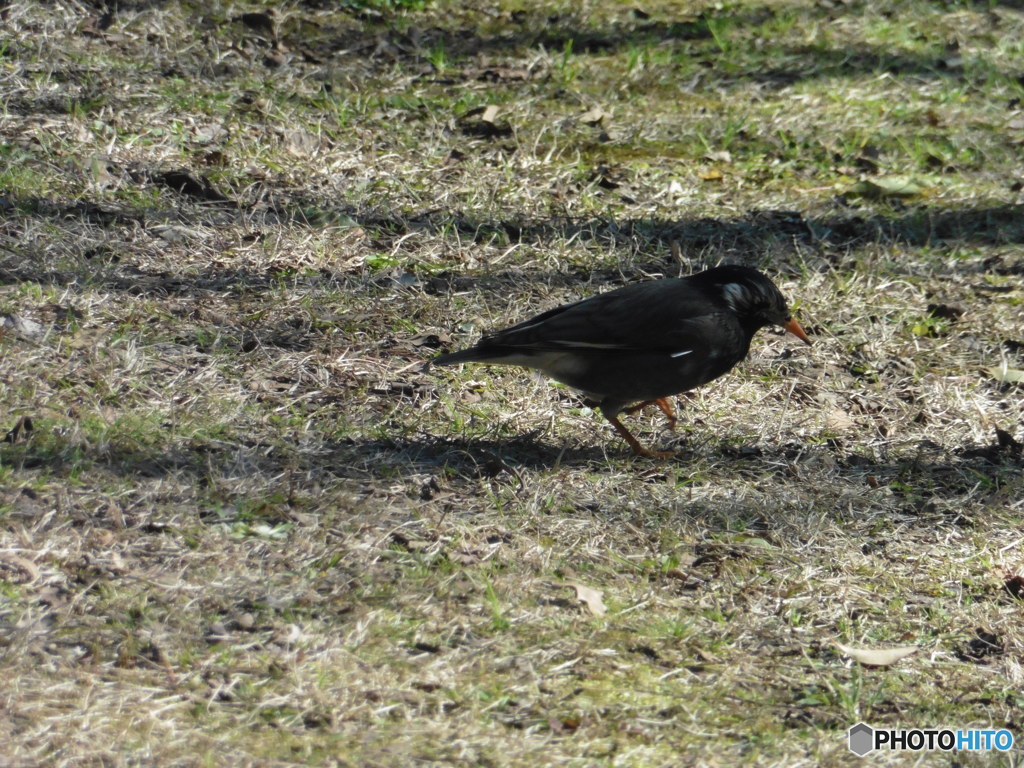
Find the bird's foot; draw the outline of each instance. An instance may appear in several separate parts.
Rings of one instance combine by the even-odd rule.
[[[632,414],[637,412],[651,405],[657,405],[658,407],[666,417],[668,422],[668,429],[674,432],[677,421],[674,410],[671,404],[667,398],[659,398],[654,400],[647,400],[623,410],[623,413]]]
[[[662,459],[669,458],[675,455],[675,451],[658,451],[646,448],[637,440],[619,420],[617,416],[604,413],[605,416],[616,430],[630,446],[635,453],[652,458]]]

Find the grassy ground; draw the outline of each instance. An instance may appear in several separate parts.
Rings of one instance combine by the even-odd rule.
[[[6,6],[0,80],[0,552],[0,762],[7,766],[177,765],[498,766],[840,765],[856,762],[845,746],[849,725],[1008,728],[1022,739],[1022,475],[1022,360],[1024,11],[1014,2],[721,2],[429,4],[425,9],[356,9],[296,0],[267,15],[240,4],[121,2],[109,14],[80,2]],[[784,287],[815,346],[764,331],[744,366],[681,400],[680,430],[670,435],[653,413],[627,419],[646,444],[680,449],[671,461],[639,459],[571,392],[512,369],[420,370],[424,359],[540,310],[628,282],[728,262],[761,266]],[[860,667],[834,644],[862,647],[919,646],[917,653],[889,667]],[[949,764],[949,757],[885,755],[873,764]],[[962,754],[958,765],[992,764],[992,754]]]

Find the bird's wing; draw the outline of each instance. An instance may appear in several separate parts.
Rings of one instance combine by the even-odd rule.
[[[696,347],[714,345],[719,337],[732,335],[736,319],[723,302],[717,302],[681,279],[670,279],[630,285],[549,311],[485,338],[482,343],[507,348],[536,351],[544,350],[583,351],[589,350],[642,351],[661,351],[681,357]]]

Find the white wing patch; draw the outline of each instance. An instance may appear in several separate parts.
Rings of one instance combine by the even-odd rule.
[[[685,356],[691,354],[694,350],[684,350],[677,352],[669,354],[671,358],[677,358]]]

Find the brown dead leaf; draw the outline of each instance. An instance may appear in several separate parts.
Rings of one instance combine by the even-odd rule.
[[[918,646],[908,646],[883,649],[863,649],[850,647],[836,642],[836,647],[844,654],[861,664],[869,666],[890,666],[901,659],[914,653],[918,650]]]
[[[1015,369],[1007,367],[1004,362],[1003,366],[995,367],[991,367],[987,370],[994,378],[1003,383],[1024,383],[1024,370]]]
[[[839,408],[831,408],[826,411],[824,420],[825,428],[829,430],[838,432],[847,430],[855,426],[855,423],[847,412]]]
[[[223,141],[229,137],[229,129],[221,122],[214,121],[191,126],[190,132],[193,141],[200,144],[214,144]]]
[[[600,107],[593,107],[585,112],[578,118],[581,123],[588,125],[596,125],[601,123],[611,115]]]
[[[187,242],[192,239],[198,239],[202,235],[193,228],[187,226],[175,224],[167,224],[165,225],[157,225],[150,228],[150,232],[166,242],[171,243]]]
[[[39,568],[35,563],[28,559],[12,553],[6,552],[0,552],[0,563],[7,565],[11,569],[19,571],[23,574],[24,578],[10,579],[16,583],[26,584],[36,581],[40,574]]]
[[[603,602],[603,591],[577,583],[570,583],[565,585],[573,588],[576,592],[577,599],[584,603],[593,615],[598,616],[603,616],[608,611]]]
[[[44,326],[28,318],[15,314],[4,314],[0,316],[0,333],[10,332],[16,337],[26,341],[33,341],[43,336],[46,330]]]
[[[499,112],[499,108],[495,105],[491,104],[486,106],[481,116],[481,121],[493,124],[495,122]]]

